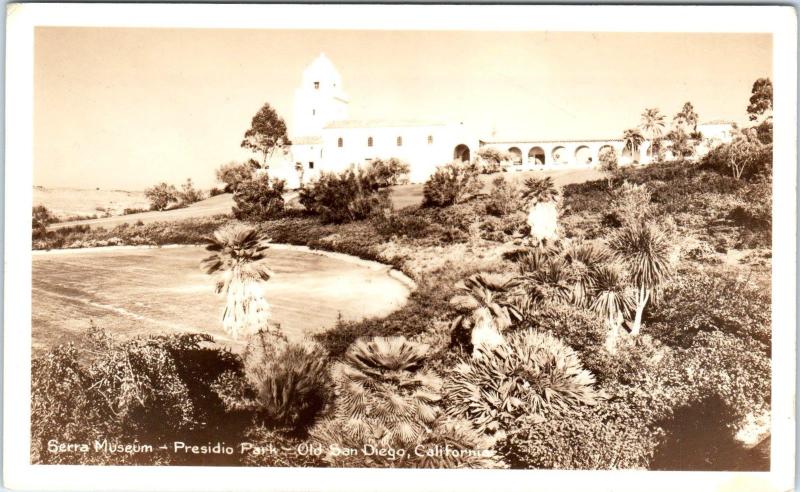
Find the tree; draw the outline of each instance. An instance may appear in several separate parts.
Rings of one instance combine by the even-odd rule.
[[[191,179],[187,177],[187,181],[181,185],[181,191],[177,193],[177,197],[180,204],[183,206],[188,205],[203,200],[205,197],[202,191],[195,188]]]
[[[480,168],[483,173],[492,173],[501,171],[503,163],[511,160],[511,156],[508,152],[492,147],[484,146],[479,149],[477,153]]]
[[[682,127],[675,127],[667,136],[667,138],[670,142],[668,147],[671,153],[681,161],[694,154],[695,142],[689,138],[689,137]]]
[[[751,167],[757,166],[763,158],[764,149],[767,147],[760,140],[757,128],[748,128],[736,132],[734,139],[723,150],[728,165],[732,172],[733,177],[738,181],[742,176]]]
[[[771,117],[773,108],[773,87],[770,78],[759,78],[754,83],[752,89],[747,112],[751,121],[755,121],[762,117],[768,118]]]
[[[691,102],[686,102],[683,106],[681,110],[677,113],[673,119],[673,125],[684,129],[686,134],[691,134],[697,131],[697,127],[699,116],[695,111]]]
[[[468,278],[459,289],[463,293],[453,298],[450,302],[464,313],[455,319],[452,325],[454,331],[459,330],[463,333],[469,333],[474,355],[478,354],[479,349],[487,350],[505,343],[502,333],[516,321],[521,320],[521,313],[507,300],[507,295],[511,289],[517,285],[515,281],[504,283],[493,282],[478,274]]]
[[[178,192],[175,186],[163,182],[152,187],[145,189],[144,193],[146,198],[151,202],[151,210],[163,211],[165,209],[172,203],[178,202]]]
[[[662,137],[665,126],[665,116],[656,108],[648,108],[641,114],[641,120],[640,127],[651,142],[650,153],[651,157],[654,153],[658,156],[660,156],[660,141]]]
[[[608,187],[610,190],[613,186],[613,179],[616,172],[619,169],[617,155],[616,151],[611,147],[604,147],[600,152],[598,157],[600,164],[600,168],[606,176]]]
[[[269,103],[265,103],[252,119],[250,128],[245,133],[241,146],[263,156],[259,167],[266,168],[268,164],[268,160],[276,149],[280,149],[291,144],[287,134],[287,129],[284,121],[270,105]]]
[[[260,331],[269,329],[270,307],[263,295],[260,283],[271,278],[272,272],[263,261],[269,247],[267,239],[253,227],[238,223],[234,223],[222,227],[207,239],[208,243],[205,249],[213,253],[202,261],[202,266],[205,272],[210,275],[215,274],[219,275],[215,291],[226,296],[227,303],[222,315],[223,329],[234,339]]]
[[[625,130],[623,137],[625,144],[624,148],[630,152],[632,158],[635,153],[638,152],[641,145],[644,141],[644,137],[638,129],[634,128]]]
[[[270,181],[268,175],[265,173],[240,183],[233,195],[235,204],[232,210],[235,218],[241,220],[261,221],[273,219],[284,210],[284,200],[283,195],[285,188],[285,181],[277,179]]]
[[[216,179],[225,184],[224,191],[227,193],[233,193],[241,182],[247,181],[253,177],[255,168],[250,162],[240,163],[232,161],[230,163],[224,164],[216,170]]]
[[[425,184],[423,190],[423,206],[430,207],[445,207],[464,202],[474,197],[482,189],[482,185],[478,177],[479,171],[476,165],[458,161],[438,167],[434,173]]]
[[[626,269],[628,276],[636,290],[635,300],[636,306],[636,313],[631,329],[631,334],[635,336],[640,332],[643,311],[650,299],[657,295],[672,273],[672,245],[667,235],[663,233],[659,227],[652,223],[633,223],[624,225],[609,241],[609,246]]]
[[[535,243],[542,244],[549,240],[555,240],[559,238],[558,223],[558,202],[559,193],[551,177],[539,178],[532,177],[525,180],[521,199],[530,208],[527,221],[531,229],[531,237]]]

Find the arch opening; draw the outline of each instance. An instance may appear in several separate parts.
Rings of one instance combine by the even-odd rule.
[[[553,163],[560,164],[567,164],[567,153],[565,147],[561,146],[556,146],[552,151],[551,155]]]
[[[528,153],[528,163],[535,165],[544,165],[546,162],[546,155],[544,150],[540,147],[536,146],[531,148]]]
[[[453,157],[455,161],[468,162],[470,161],[470,150],[468,146],[464,144],[458,144],[454,149],[454,153]]]
[[[591,152],[588,146],[584,145],[581,145],[576,148],[575,153],[575,157],[576,163],[584,165],[591,164],[593,160]]]
[[[517,147],[512,147],[508,149],[509,154],[510,154],[513,165],[522,165],[523,161],[522,160],[522,154],[521,150]]]

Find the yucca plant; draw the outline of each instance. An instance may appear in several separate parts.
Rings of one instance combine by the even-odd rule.
[[[559,193],[551,177],[540,178],[531,177],[525,180],[522,195],[523,203],[527,204],[529,210],[527,222],[531,229],[531,237],[535,244],[540,244],[552,240],[557,240],[559,236],[558,225],[558,211],[557,202]]]
[[[652,223],[633,223],[623,226],[609,241],[609,246],[625,268],[632,283],[636,290],[635,303],[636,303],[635,316],[631,329],[631,335],[638,335],[641,329],[642,314],[648,302],[652,298],[657,299],[659,291],[671,276],[673,267],[673,247],[667,235],[656,225]]]
[[[595,279],[598,269],[609,260],[610,254],[605,248],[580,241],[570,243],[565,249],[563,256],[568,272],[567,276],[574,282],[572,292],[572,303],[584,307],[588,306],[594,294],[595,286]]]
[[[477,273],[465,280],[459,290],[463,293],[451,299],[451,303],[462,313],[452,322],[452,329],[470,333],[470,339],[473,349],[473,355],[478,355],[478,348],[490,348],[505,343],[502,333],[515,322],[520,320],[522,316],[511,301],[510,294],[511,290],[519,284],[515,281],[501,282],[494,282]]]
[[[620,266],[612,263],[598,266],[593,273],[593,298],[589,306],[591,310],[602,316],[607,320],[608,332],[606,339],[606,349],[613,354],[616,350],[616,343],[626,316],[634,309],[635,304],[631,289]]]
[[[444,384],[444,399],[449,417],[468,419],[480,430],[501,438],[519,417],[535,413],[543,420],[554,414],[569,412],[577,405],[592,405],[596,403],[598,396],[593,387],[595,381],[593,375],[583,368],[577,355],[574,351],[552,335],[531,330],[525,330],[508,336],[507,345],[496,347],[481,357],[462,362],[456,366]]]
[[[574,288],[574,279],[570,274],[567,262],[556,252],[544,252],[540,248],[536,248],[521,257],[519,262],[517,279],[529,298],[533,300],[554,300],[560,302],[571,302]]]
[[[208,243],[206,249],[213,253],[202,261],[202,267],[207,274],[219,276],[215,289],[217,293],[222,293],[226,296],[227,302],[222,315],[223,328],[234,340],[241,336],[255,333],[259,330],[267,327],[270,316],[270,307],[263,295],[261,283],[270,279],[272,272],[263,261],[269,240],[264,237],[253,227],[238,223],[234,223],[222,227],[207,239]]]

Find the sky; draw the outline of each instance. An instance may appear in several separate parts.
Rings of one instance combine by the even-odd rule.
[[[670,119],[689,100],[703,120],[723,119],[746,123],[746,107],[754,80],[772,75],[772,42],[770,34],[597,33],[506,32],[188,29],[37,27],[35,34],[34,83],[34,182],[35,186],[139,190],[163,180],[177,185],[189,178],[204,189],[214,184],[214,170],[222,164],[251,156],[239,145],[253,115],[267,101],[285,118],[291,136],[294,89],[300,84],[303,69],[324,51],[341,73],[352,119],[403,119],[463,122],[483,139],[510,140],[619,138],[625,129],[638,126],[643,109],[656,106]]]

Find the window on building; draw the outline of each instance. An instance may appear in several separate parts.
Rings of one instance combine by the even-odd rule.
[[[313,161],[309,161],[308,166],[309,169],[314,169],[314,163]]]
[[[369,137],[367,143],[368,147],[372,147],[373,145],[373,137]]]
[[[343,147],[343,138],[339,137],[341,138],[338,138],[338,142],[337,144],[339,148]]]
[[[319,89],[320,84],[319,81],[315,81],[314,83],[314,87],[315,89]]]
[[[429,144],[433,144],[433,136],[431,135],[430,134],[427,138],[427,143]]]
[[[397,139],[396,144],[397,142],[397,146],[402,146],[402,136],[398,136]]]

